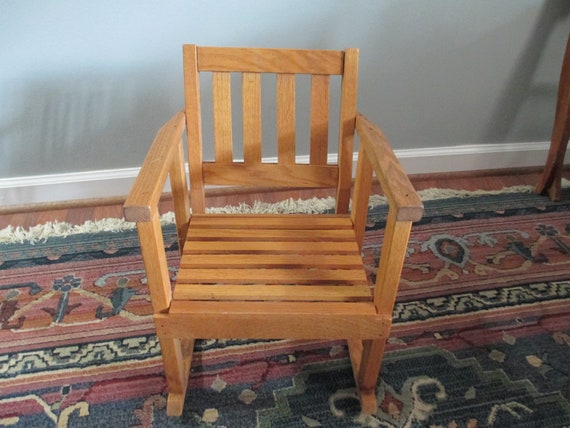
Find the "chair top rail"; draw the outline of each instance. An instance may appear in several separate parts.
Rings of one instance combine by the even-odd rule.
[[[263,48],[246,48],[198,47],[198,71],[209,71],[275,73],[308,74],[337,75],[343,74],[344,51],[330,50],[273,49]]]

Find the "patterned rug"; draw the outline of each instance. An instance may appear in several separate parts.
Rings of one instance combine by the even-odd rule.
[[[566,191],[563,202],[554,203],[525,191],[427,200],[424,220],[414,226],[394,317],[395,323],[377,389],[379,407],[376,416],[361,416],[344,341],[201,341],[197,345],[184,414],[179,418],[165,417],[165,386],[158,343],[153,331],[150,305],[135,231],[128,227],[119,230],[53,236],[33,241],[0,243],[0,426],[17,427],[355,427],[570,427],[570,193]],[[371,210],[366,234],[364,252],[372,280],[375,275],[375,262],[382,236],[385,208],[381,205]],[[164,226],[171,261],[175,264],[176,246],[174,226]]]

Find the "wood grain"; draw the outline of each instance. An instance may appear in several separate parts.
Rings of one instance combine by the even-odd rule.
[[[174,154],[169,175],[173,200],[173,208],[175,216],[179,246],[182,251],[185,242],[187,229],[190,216],[190,203],[186,175],[183,146],[181,141],[180,141]]]
[[[338,75],[343,73],[343,51],[314,50],[246,48],[199,47],[199,60],[198,67],[200,71],[232,71],[278,73],[311,74],[321,74]]]
[[[354,140],[355,118],[357,107],[358,71],[358,57],[359,53],[358,49],[346,49],[345,54],[344,74],[342,78],[341,93],[341,102],[339,124],[339,139],[338,152],[339,180],[337,188],[337,195],[336,210],[337,214],[344,214],[348,212],[349,208],[350,194],[352,183],[352,159],[354,148]]]
[[[212,77],[213,107],[215,159],[217,163],[231,163],[233,159],[232,134],[232,119],[231,96],[231,86],[230,73],[224,72],[215,72]]]
[[[293,164],[274,164],[270,163],[250,164],[241,163],[223,164],[204,162],[202,166],[204,182],[208,184],[225,185],[255,186],[262,182],[264,186],[289,187],[336,187],[338,176],[338,168],[334,166],[328,166]]]
[[[150,221],[146,221],[137,223],[141,252],[145,268],[154,313],[159,313],[166,312],[169,308],[172,298],[172,291],[162,232],[158,211],[154,210]]]
[[[193,213],[204,213],[206,208],[205,199],[205,194],[202,170],[203,155],[202,138],[202,125],[200,99],[200,82],[197,65],[198,61],[197,55],[197,47],[194,45],[184,45],[183,51],[184,71],[185,105],[187,129],[188,158],[190,178],[190,183],[191,205]]]
[[[357,166],[356,177],[353,195],[353,199],[351,213],[351,217],[353,224],[357,243],[361,249],[365,232],[365,227],[367,222],[369,199],[371,188],[373,172],[372,165],[369,160],[365,155],[365,150],[362,144],[359,149],[359,156]]]
[[[262,155],[262,134],[261,89],[261,81],[260,74],[256,73],[242,73],[242,97],[243,129],[244,159],[245,164],[260,163]]]
[[[378,328],[380,324],[389,323],[388,319],[377,315],[372,303],[360,302],[214,302],[174,301],[168,315],[159,314],[154,317],[158,335],[166,337],[183,337],[192,336],[204,338],[234,338],[277,339],[281,338],[300,339],[341,339],[352,336],[356,336],[367,339],[380,338],[385,339],[385,328]]]
[[[192,217],[192,223],[193,227],[207,228],[241,229],[245,229],[253,227],[258,228],[285,229],[290,229],[293,224],[296,229],[321,230],[325,229],[348,230],[352,230],[352,225],[349,216],[341,216],[325,214],[289,214],[285,216],[278,214],[251,214],[245,215],[223,214],[210,215],[196,215]]]
[[[311,102],[310,125],[310,163],[318,165],[326,165],[328,154],[328,139],[330,92],[330,77],[327,75],[312,75],[311,80]]]
[[[237,254],[228,254],[222,253],[217,255],[207,254],[203,254],[187,256],[183,256],[181,260],[181,268],[216,268],[225,269],[230,268],[265,269],[279,268],[296,269],[300,268],[309,269],[325,268],[330,269],[362,269],[362,260],[360,256],[353,254],[346,255],[330,254],[250,254],[243,255]]]
[[[321,301],[354,302],[371,300],[370,290],[366,285],[354,286],[333,286],[311,285],[307,286],[297,285],[293,294],[290,286],[284,285],[240,285],[226,284],[206,287],[200,284],[179,284],[174,293],[174,300],[213,301],[250,301],[311,302]]]
[[[277,98],[277,130],[278,164],[295,164],[296,125],[295,106],[295,75],[291,74],[278,74],[276,82]]]
[[[423,205],[419,197],[411,183],[407,175],[402,168],[382,131],[363,115],[358,113],[356,120],[356,126],[360,139],[360,143],[364,148],[364,153],[370,161],[382,188],[388,199],[394,206],[397,211],[397,219],[415,221],[419,220],[423,214]]]
[[[184,254],[210,254],[214,253],[225,254],[350,254],[358,251],[358,245],[354,242],[349,241],[345,242],[336,242],[332,248],[329,242],[319,242],[305,241],[302,246],[293,241],[277,241],[277,240],[262,242],[253,240],[249,241],[230,242],[226,241],[187,241],[184,248]]]
[[[170,119],[158,132],[148,152],[132,189],[124,204],[124,216],[129,221],[150,221],[153,207],[157,205],[162,193],[167,176],[171,169],[173,160],[179,153],[179,147],[184,129],[185,119],[184,113],[180,112]],[[175,186],[182,186],[175,179]]]

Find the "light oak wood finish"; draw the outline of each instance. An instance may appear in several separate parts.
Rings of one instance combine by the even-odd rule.
[[[348,212],[352,182],[352,158],[354,150],[354,142],[355,120],[357,109],[358,65],[358,57],[359,53],[357,49],[352,48],[345,51],[345,60],[344,73],[342,78],[339,126],[338,162],[339,166],[339,178],[336,197],[336,210],[337,214],[344,214]]]
[[[200,86],[199,74],[197,66],[197,47],[194,45],[184,45],[183,49],[183,53],[185,96],[185,106],[187,130],[188,148],[188,159],[190,174],[191,207],[193,213],[204,213],[206,205],[205,200],[205,190],[202,169],[203,160],[202,139],[201,109]]]
[[[355,336],[360,338],[381,340],[385,338],[391,322],[390,316],[375,313],[374,305],[369,303],[337,302],[241,302],[221,301],[217,302],[173,301],[168,314],[159,314],[155,316],[158,334],[174,338],[187,336],[191,331],[200,337],[211,338],[251,338],[268,339],[283,338],[306,339],[342,339]]]
[[[313,75],[311,78],[311,116],[310,155],[310,160],[312,164],[319,165],[326,165],[328,152],[328,130],[330,102],[330,76],[326,75]]]
[[[243,125],[244,161],[247,165],[261,163],[262,154],[261,150],[262,140],[261,100],[261,77],[259,73],[242,73],[242,103]]]
[[[204,181],[213,185],[227,185],[255,186],[262,182],[265,186],[282,187],[284,182],[293,187],[336,187],[339,171],[336,166],[306,165],[282,162],[284,164],[255,163],[257,164],[235,163],[222,165],[212,162],[204,162],[202,168]]]
[[[376,126],[362,114],[358,114],[356,118],[356,126],[366,159],[371,163],[372,167],[389,202],[397,214],[397,220],[419,221],[423,214],[423,205],[411,182],[405,173],[381,130]]]
[[[213,105],[215,160],[219,163],[231,163],[233,159],[232,130],[231,88],[230,73],[226,72],[215,72],[212,77]]]
[[[198,66],[199,70],[204,72],[211,71],[270,73],[340,75],[344,72],[343,51],[321,50],[245,48],[203,47],[198,47],[199,61]]]
[[[183,182],[179,181],[183,179],[176,169],[182,160],[178,158],[182,153],[180,149],[185,118],[184,113],[178,113],[160,129],[148,152],[136,181],[124,205],[125,216],[135,222],[147,222],[151,220],[153,209],[158,204],[166,181],[169,176],[176,192],[185,192],[185,177]]]
[[[214,338],[305,339],[348,339],[363,412],[376,413],[375,391],[385,343],[390,333],[391,319],[412,222],[421,219],[424,207],[381,131],[356,110],[358,50],[335,51],[229,48],[201,48],[191,45],[184,47],[186,110],[172,119],[158,134],[143,165],[140,176],[125,204],[125,217],[137,222],[169,390],[167,413],[172,416],[182,414],[194,340]],[[227,215],[205,214],[205,184],[255,186],[262,182],[266,186],[321,188],[335,188],[337,201],[335,214],[307,215]],[[390,205],[377,282],[373,288],[368,280],[361,256],[361,251],[373,174],[377,176]],[[158,195],[170,172],[181,252],[181,259],[174,289],[171,283],[160,229]],[[278,160],[276,164],[261,163],[261,81],[259,73],[276,73],[276,124]],[[296,165],[296,73],[311,74],[310,165]],[[212,72],[215,162],[202,162],[199,73]],[[339,165],[327,165],[330,89],[330,77],[334,74],[342,75],[339,126]],[[241,73],[243,118],[244,161],[234,159],[232,127],[231,73]],[[193,216],[189,216],[187,185],[182,162],[180,141],[185,117],[188,131],[190,182],[189,192]],[[352,160],[355,132],[359,133],[361,145],[352,208],[349,212],[352,183]]]
[[[278,162],[281,164],[290,165],[295,163],[295,126],[296,122],[295,109],[295,74],[278,74],[276,82],[277,92],[277,129],[278,151]]]
[[[188,183],[187,183],[183,148],[181,143],[177,145],[177,151],[175,152],[170,171],[170,178],[171,190],[173,197],[173,209],[175,216],[177,228],[177,232],[179,239],[179,249],[183,249],[190,216],[190,203],[188,191]]]

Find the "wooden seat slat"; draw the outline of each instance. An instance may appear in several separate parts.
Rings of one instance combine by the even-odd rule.
[[[267,285],[241,285],[229,284],[208,286],[192,284],[178,284],[173,295],[173,300],[201,300],[224,301],[330,301],[348,302],[369,301],[373,298],[369,286],[327,286],[315,285],[305,286]]]
[[[265,284],[367,284],[367,278],[365,272],[360,269],[231,269],[183,269],[179,270],[177,277],[177,283],[202,283],[206,284],[227,283],[237,283],[248,284],[252,283]]]
[[[363,265],[361,257],[357,255],[338,255],[288,254],[244,254],[240,255],[232,254],[197,254],[195,255],[183,255],[181,262],[181,268],[213,268],[211,267],[222,268],[236,267],[243,268],[267,268],[284,267],[291,268],[300,267],[350,269],[361,269]]]
[[[239,242],[211,241],[187,241],[184,247],[184,254],[291,254],[359,254],[358,245],[354,241],[340,242],[335,242],[333,246],[328,242],[314,242],[310,241],[300,242],[295,242],[278,240],[261,242],[257,241],[248,241],[244,240]]]
[[[354,231],[350,230],[309,230],[301,229],[299,230],[285,229],[204,229],[190,227],[187,236],[187,240],[192,241],[260,241],[271,241],[275,240],[284,241],[327,241],[332,242],[341,241],[354,241]]]
[[[311,215],[294,215],[290,214],[282,215],[258,215],[215,214],[211,215],[193,215],[190,222],[191,228],[236,228],[253,227],[265,229],[309,229],[313,230],[318,229],[353,229],[352,220],[347,216],[321,215],[317,216]]]

